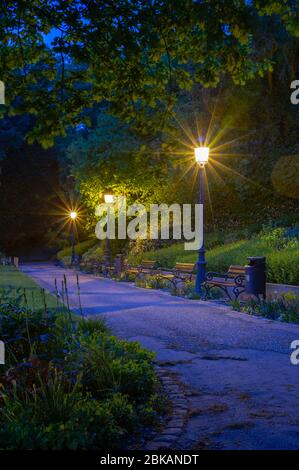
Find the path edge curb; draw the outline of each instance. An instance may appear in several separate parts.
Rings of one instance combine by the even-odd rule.
[[[157,375],[161,382],[164,390],[172,404],[172,407],[170,419],[166,423],[165,428],[160,432],[151,440],[145,445],[145,450],[152,451],[162,449],[167,449],[172,448],[173,444],[175,443],[182,433],[188,408],[186,396],[183,390],[170,374],[168,370],[164,370],[157,366],[156,371]]]

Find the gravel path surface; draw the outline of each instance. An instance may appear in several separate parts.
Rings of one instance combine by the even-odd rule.
[[[182,433],[175,446],[179,449],[299,449],[299,366],[293,366],[290,361],[290,343],[299,338],[299,327],[252,317],[232,311],[220,303],[181,299],[160,291],[141,289],[127,283],[121,283],[80,273],[81,296],[84,314],[91,317],[104,317],[108,325],[116,335],[132,340],[136,340],[157,353],[157,362],[171,372],[184,387],[188,400],[189,417]],[[54,293],[54,278],[61,285],[63,274],[67,276],[71,307],[78,312],[78,300],[75,273],[49,264],[24,264],[21,269],[47,290]]]

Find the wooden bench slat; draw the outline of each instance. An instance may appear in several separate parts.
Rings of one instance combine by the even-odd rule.
[[[167,272],[165,269],[166,273],[161,272],[157,275],[157,279],[169,281],[174,285],[175,289],[177,289],[177,285],[181,282],[191,281],[193,276],[195,265],[194,263],[187,263],[177,262],[174,267],[174,268],[171,273]]]
[[[156,263],[155,259],[154,261],[150,260],[144,260],[142,261],[140,266],[147,268],[154,268],[156,264]]]
[[[175,264],[174,270],[181,271],[192,272],[194,270],[195,264],[193,263],[181,263],[179,262]]]
[[[228,273],[226,274],[235,274],[233,273],[245,274],[245,267],[236,265],[231,265],[228,270]]]
[[[155,268],[157,261],[155,260],[142,260],[139,266],[131,266],[126,263],[124,267],[124,273],[131,274],[133,274],[137,276],[143,274],[152,274],[152,272]]]

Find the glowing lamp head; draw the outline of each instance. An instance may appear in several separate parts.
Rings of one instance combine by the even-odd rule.
[[[73,211],[71,211],[70,214],[70,218],[73,220],[75,220],[77,216],[77,212]]]
[[[112,204],[114,201],[114,196],[111,194],[105,194],[104,197],[105,203],[108,204]]]
[[[195,159],[197,163],[201,166],[203,166],[208,162],[209,158],[209,147],[197,147],[194,149],[195,153]]]

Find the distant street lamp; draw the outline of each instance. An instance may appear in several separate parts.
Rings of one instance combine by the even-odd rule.
[[[200,198],[199,202],[204,210],[204,166],[208,163],[209,157],[209,148],[203,146],[201,147],[197,147],[194,149],[195,153],[195,159],[199,167],[200,194]],[[202,294],[202,285],[205,280],[206,272],[205,246],[204,233],[204,224],[202,228],[203,237],[202,238],[202,244],[198,252],[198,256],[196,274],[196,284],[195,289],[198,294]],[[204,217],[201,221],[204,223]]]
[[[110,260],[111,256],[110,243],[110,235],[109,231],[110,227],[110,209],[114,202],[115,198],[112,194],[105,194],[104,197],[105,202],[107,205],[107,231],[106,235],[105,256],[105,276],[108,276],[110,268]]]
[[[75,220],[77,216],[77,212],[73,211],[71,211],[70,214],[71,224],[72,242],[72,247],[71,262],[72,266],[75,262]]]

